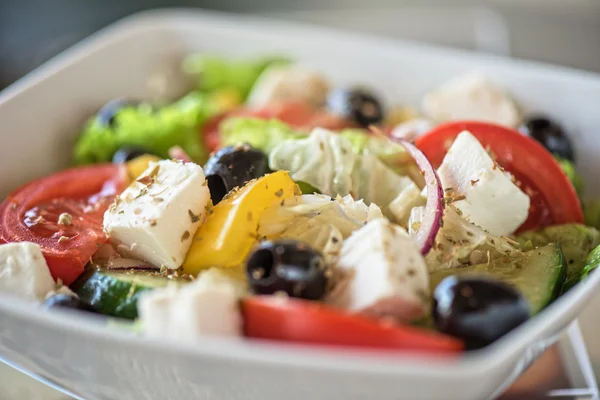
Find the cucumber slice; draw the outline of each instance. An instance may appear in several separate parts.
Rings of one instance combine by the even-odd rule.
[[[430,285],[433,290],[444,278],[454,275],[489,275],[514,287],[522,293],[528,300],[532,309],[532,314],[536,314],[559,295],[566,275],[567,267],[559,244],[548,244],[548,245],[523,253],[521,257],[501,258],[492,261],[488,264],[480,264],[460,268],[441,270],[430,274]]]
[[[164,287],[173,280],[157,272],[135,271],[124,271],[90,270],[76,281],[72,286],[72,290],[84,301],[88,302],[103,314],[128,319],[137,319],[137,302],[140,295],[143,291]]]
[[[596,246],[600,244],[600,232],[594,228],[585,226],[580,224],[564,224],[547,227],[537,231],[524,232],[515,239],[523,244],[529,241],[536,247],[544,246],[549,243],[559,243],[561,247],[564,257],[567,263],[567,276],[563,291],[565,291],[579,281],[581,271],[585,265],[585,260],[588,255]]]

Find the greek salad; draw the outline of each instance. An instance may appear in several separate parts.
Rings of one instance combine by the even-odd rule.
[[[72,309],[130,321],[136,332],[154,337],[193,342],[207,336],[243,337],[323,345],[358,346],[446,354],[484,347],[539,313],[555,299],[587,277],[600,262],[600,207],[596,201],[582,203],[583,183],[574,166],[576,154],[566,131],[547,115],[525,115],[511,95],[479,72],[460,76],[427,93],[419,107],[387,104],[374,89],[362,86],[335,87],[323,74],[279,56],[238,60],[209,55],[192,55],[183,62],[183,71],[196,82],[190,92],[175,101],[154,102],[127,98],[111,100],[86,122],[73,148],[73,167],[20,186],[0,206],[0,291],[39,302],[46,309]]]

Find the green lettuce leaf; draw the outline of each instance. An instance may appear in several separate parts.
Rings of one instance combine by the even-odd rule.
[[[324,129],[317,128],[313,130],[310,136],[303,139],[287,140],[277,145],[271,152],[269,158],[269,167],[274,170],[287,170],[294,181],[304,182],[318,189],[321,193],[332,196],[345,196],[349,194],[358,199],[362,199],[367,203],[373,203],[379,206],[388,218],[395,218],[389,211],[389,205],[405,187],[413,182],[410,178],[398,175],[372,154],[356,154],[353,150],[351,142],[343,136]]]
[[[292,239],[306,243],[323,254],[328,262],[337,256],[344,240],[371,220],[383,217],[380,209],[374,204],[367,205],[361,200],[355,200],[349,195],[333,199],[325,195],[303,195],[286,200],[282,205],[278,204],[268,209],[262,214],[259,225],[259,235],[272,239]]]
[[[584,203],[583,207],[585,223],[586,225],[594,227],[597,229],[600,229],[600,200],[592,200]]]
[[[570,161],[566,159],[556,156],[556,158],[564,172],[568,178],[575,189],[579,197],[581,198],[583,194],[584,186],[584,181],[582,177],[578,173],[575,168],[574,164]]]
[[[585,262],[585,266],[581,272],[580,280],[586,279],[592,271],[596,269],[600,264],[600,246],[596,246],[590,253],[586,258]]]
[[[193,92],[173,103],[157,108],[147,102],[123,107],[115,114],[113,125],[105,125],[96,116],[89,120],[74,147],[73,156],[76,164],[86,164],[110,161],[114,153],[120,148],[125,146],[140,147],[163,158],[168,158],[168,151],[172,146],[179,145],[187,152],[194,161],[201,163],[207,158],[208,154],[201,140],[198,130],[206,120],[217,112],[218,108],[204,95]]]
[[[381,138],[370,133],[362,129],[345,129],[339,133],[350,141],[354,152],[358,154],[372,154],[376,156],[387,165],[393,169],[404,168],[409,164],[413,164],[413,159],[405,150],[403,146],[386,139]]]
[[[306,134],[296,131],[286,124],[276,119],[265,120],[265,119],[241,117],[232,117],[223,121],[220,126],[220,133],[221,143],[223,147],[233,145],[246,143],[263,152],[268,155],[274,147],[285,140],[302,138],[306,137]]]
[[[195,54],[187,57],[183,63],[183,71],[196,79],[196,89],[203,92],[209,92],[219,90],[233,90],[238,91],[242,99],[246,98],[258,78],[267,67],[277,64],[288,64],[289,60],[279,57],[265,57],[254,59],[237,60],[215,55]]]

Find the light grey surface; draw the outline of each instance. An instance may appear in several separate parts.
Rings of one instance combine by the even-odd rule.
[[[514,56],[576,67],[600,72],[600,1],[594,0],[370,0],[248,0],[57,0],[1,0],[0,5],[0,87],[28,72],[58,52],[104,26],[133,12],[156,7],[175,6],[199,7],[263,15],[271,14],[331,26],[349,27],[353,29],[387,34],[393,36],[454,45],[460,47],[470,47],[469,38],[461,38],[468,28],[451,16],[477,8],[485,8],[497,14],[505,21],[511,36],[510,43]],[[417,9],[423,14],[438,15],[445,10],[452,10],[448,18],[432,21],[427,18],[412,21],[408,26],[402,26],[403,14],[410,14]],[[381,10],[388,10],[384,18],[380,18]]]

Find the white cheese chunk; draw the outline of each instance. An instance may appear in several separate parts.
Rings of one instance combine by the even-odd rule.
[[[120,195],[104,215],[104,228],[112,242],[122,256],[143,260],[155,266],[165,266],[172,269],[178,268],[183,262],[195,233],[203,219],[210,200],[210,194],[202,168],[195,164],[164,160],[157,163],[151,163],[147,170]]]
[[[47,293],[54,291],[55,287],[55,282],[52,277],[49,270],[40,248],[38,244],[27,242],[13,243],[0,245],[0,291],[31,300],[44,300]]]
[[[180,341],[193,341],[204,336],[242,336],[242,318],[238,303],[239,298],[245,294],[245,288],[243,284],[220,271],[216,268],[212,268],[201,273],[195,281],[182,287],[172,286],[143,293],[138,302],[138,309],[145,333],[149,336],[160,338],[168,338]]]
[[[476,120],[490,122],[513,127],[518,126],[521,120],[521,115],[515,103],[510,96],[491,82],[484,76],[478,73],[472,73],[453,79],[425,96],[423,103],[424,112],[431,118],[439,122],[455,120]]]
[[[311,104],[317,107],[323,106],[326,101],[329,90],[329,83],[321,74],[315,71],[301,67],[285,65],[286,66],[279,65],[270,67],[264,71],[254,85],[247,102],[249,106],[258,108],[263,107],[271,103],[294,101]]]
[[[424,315],[429,287],[427,267],[417,245],[402,228],[384,219],[375,219],[354,233],[344,241],[339,257],[337,266],[347,278],[342,280],[329,295],[327,301],[334,306],[375,316],[389,316],[404,320],[412,320]]]
[[[510,174],[504,172],[491,158],[485,149],[471,133],[464,131],[458,135],[448,151],[438,171],[441,182],[445,190],[452,189],[452,197],[465,196],[463,200],[452,202],[468,221],[481,227],[493,235],[502,236],[512,234],[527,218],[531,199],[512,181]]]

